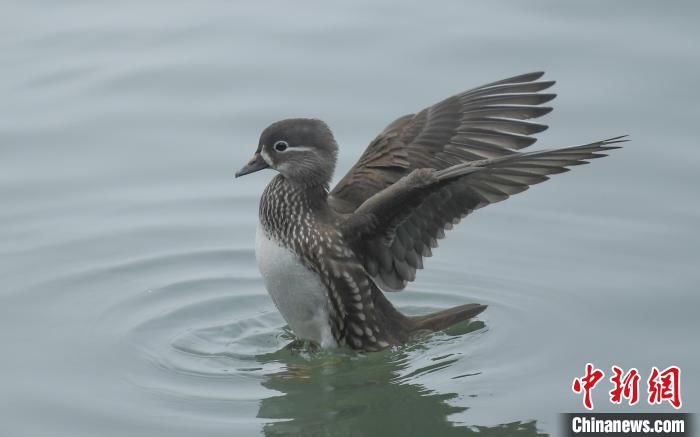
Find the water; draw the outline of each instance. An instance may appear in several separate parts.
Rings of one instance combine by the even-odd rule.
[[[528,435],[557,432],[558,412],[582,410],[581,401],[568,387],[589,360],[608,371],[611,364],[638,368],[682,366],[685,411],[696,409],[700,390],[697,329],[700,206],[697,200],[698,41],[698,4],[657,2],[562,4],[558,2],[479,4],[454,1],[437,4],[368,1],[334,5],[319,1],[294,6],[282,1],[264,3],[129,1],[111,5],[72,0],[50,10],[39,1],[5,3],[0,26],[0,299],[0,424],[2,436],[381,435],[465,435],[465,427],[490,435]],[[508,76],[542,68],[557,81],[555,111],[544,120],[551,126],[535,147],[575,144],[628,133],[633,141],[620,151],[476,214],[449,234],[408,291],[390,297],[405,312],[420,313],[469,302],[487,303],[490,308],[473,322],[399,348],[370,355],[283,349],[291,337],[265,292],[254,264],[253,242],[257,200],[272,173],[263,172],[233,181],[233,174],[252,154],[260,130],[273,120],[290,116],[317,116],[331,124],[342,147],[337,178],[351,166],[370,139],[390,121],[458,91]],[[606,400],[607,387],[593,392],[597,411],[666,411],[671,407],[614,407]]]

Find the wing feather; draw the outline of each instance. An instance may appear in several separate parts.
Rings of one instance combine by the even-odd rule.
[[[585,164],[590,160],[606,156],[605,152],[620,147],[615,144],[625,141],[621,136],[611,139],[569,148],[525,153],[517,153],[499,158],[463,163],[439,170],[417,170],[369,199],[357,209],[355,216],[364,218],[372,226],[348,227],[344,232],[369,273],[384,290],[393,291],[403,289],[407,283],[415,279],[416,271],[423,267],[423,257],[430,256],[439,239],[443,238],[447,229],[478,208],[501,201],[515,194],[525,191],[532,185],[548,180],[551,175],[568,171],[568,167]]]
[[[337,212],[345,214],[351,213],[367,199],[410,173],[413,169],[426,168],[443,169],[460,163],[504,156],[531,145],[537,140],[530,136],[546,129],[546,125],[525,121],[539,117],[551,111],[549,107],[539,106],[555,98],[555,94],[541,92],[552,86],[555,81],[539,81],[544,73],[534,72],[496,81],[450,97],[415,114],[410,114],[399,118],[387,126],[382,133],[373,140],[357,162],[330,193],[329,202]]]

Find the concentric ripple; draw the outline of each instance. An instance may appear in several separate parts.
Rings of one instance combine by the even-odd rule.
[[[466,291],[455,286],[458,273],[436,271],[426,279],[427,286],[440,292],[410,291],[389,296],[403,311],[413,314],[425,313],[472,301],[488,303],[492,306],[477,320],[457,325],[446,331],[417,340],[410,344],[374,354],[362,354],[338,351],[315,351],[306,347],[288,347],[294,338],[267,295],[252,263],[253,251],[202,250],[189,253],[164,256],[165,261],[149,258],[143,262],[152,266],[172,263],[171,274],[175,280],[134,293],[110,310],[110,318],[122,327],[122,340],[142,361],[131,370],[130,379],[135,385],[164,399],[196,399],[213,403],[271,398],[270,388],[287,393],[306,389],[310,378],[321,378],[326,389],[347,390],[348,385],[382,384],[388,388],[396,385],[420,388],[419,393],[448,392],[454,389],[454,380],[462,386],[474,385],[475,390],[468,390],[471,397],[490,393],[478,384],[484,372],[480,361],[503,341],[503,331],[490,332],[488,321],[491,313],[507,312],[512,321],[525,321],[528,307],[509,304],[509,296],[479,297],[477,285]],[[500,374],[505,378],[511,371],[511,362],[487,369],[489,374]],[[521,354],[524,363],[535,360],[536,354],[524,348]],[[207,265],[207,277],[198,277],[193,274],[203,264]],[[181,269],[186,263],[196,268]],[[281,387],[273,381],[286,381]],[[459,400],[462,409],[469,404]],[[463,278],[467,284],[473,278]]]
[[[365,355],[339,352],[319,353],[304,349],[285,348],[294,338],[285,326],[284,321],[274,307],[252,265],[253,251],[234,251],[217,249],[142,259],[140,263],[131,263],[129,268],[143,272],[149,270],[163,277],[163,266],[171,264],[170,273],[176,280],[133,293],[109,310],[108,318],[121,326],[122,341],[138,353],[148,365],[140,368],[146,372],[130,374],[133,383],[153,389],[157,385],[163,391],[188,396],[188,388],[178,387],[181,381],[177,375],[186,375],[192,378],[261,378],[281,372],[305,362],[311,366],[318,364],[327,368],[330,362],[368,360],[377,364],[376,360]],[[454,364],[487,329],[481,320],[456,326],[444,333],[439,333],[400,348],[381,354],[392,369],[387,375],[389,379],[406,383],[418,382],[422,375],[431,374]],[[449,290],[442,293],[423,293],[407,292],[406,296],[392,295],[403,310],[410,313],[424,313],[465,302],[465,297]],[[206,265],[208,276],[196,277],[197,265]],[[463,374],[479,374],[478,369],[470,369]],[[212,400],[222,393],[211,392]],[[233,277],[230,272],[239,272]]]

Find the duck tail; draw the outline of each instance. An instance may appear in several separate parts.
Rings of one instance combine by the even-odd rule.
[[[473,304],[462,305],[444,310],[421,316],[414,316],[410,317],[414,331],[440,331],[460,322],[471,318],[483,312],[487,307],[487,305],[477,304]]]

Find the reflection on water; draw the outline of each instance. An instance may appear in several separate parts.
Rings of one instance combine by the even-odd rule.
[[[448,418],[455,413],[466,411],[466,407],[455,405],[453,401],[460,396],[477,397],[469,389],[469,376],[477,376],[478,372],[459,379],[460,393],[437,393],[413,381],[415,377],[445,368],[458,359],[449,355],[437,358],[433,364],[411,371],[407,370],[412,355],[424,353],[431,347],[427,341],[368,355],[353,354],[321,353],[310,356],[287,348],[278,352],[255,357],[262,363],[273,361],[284,363],[285,370],[264,377],[262,384],[267,388],[278,391],[280,395],[262,399],[257,418],[280,419],[266,424],[263,429],[266,436],[305,436],[328,435],[352,436],[403,435],[428,435],[451,436],[477,435],[512,436],[538,436],[547,435],[537,432],[536,421],[508,423],[489,427],[471,423],[467,414],[467,423],[454,423]],[[485,329],[482,321],[454,326],[450,335],[465,335],[470,332]]]
[[[448,402],[458,397],[457,393],[436,393],[412,381],[417,375],[426,374],[448,366],[457,359],[449,356],[440,357],[431,365],[409,372],[410,355],[424,353],[429,346],[421,342],[372,354],[319,353],[308,357],[303,353],[286,350],[256,357],[262,362],[284,362],[285,370],[264,377],[262,385],[282,394],[261,400],[258,418],[280,420],[265,424],[264,431],[267,436],[290,435],[317,435],[366,436],[399,434],[408,435],[465,435],[465,428],[450,422],[448,416],[467,409]],[[461,331],[459,335],[485,328],[481,321],[454,327]],[[468,377],[460,381],[462,395],[470,396]],[[534,435],[534,424],[528,424],[518,435]]]

